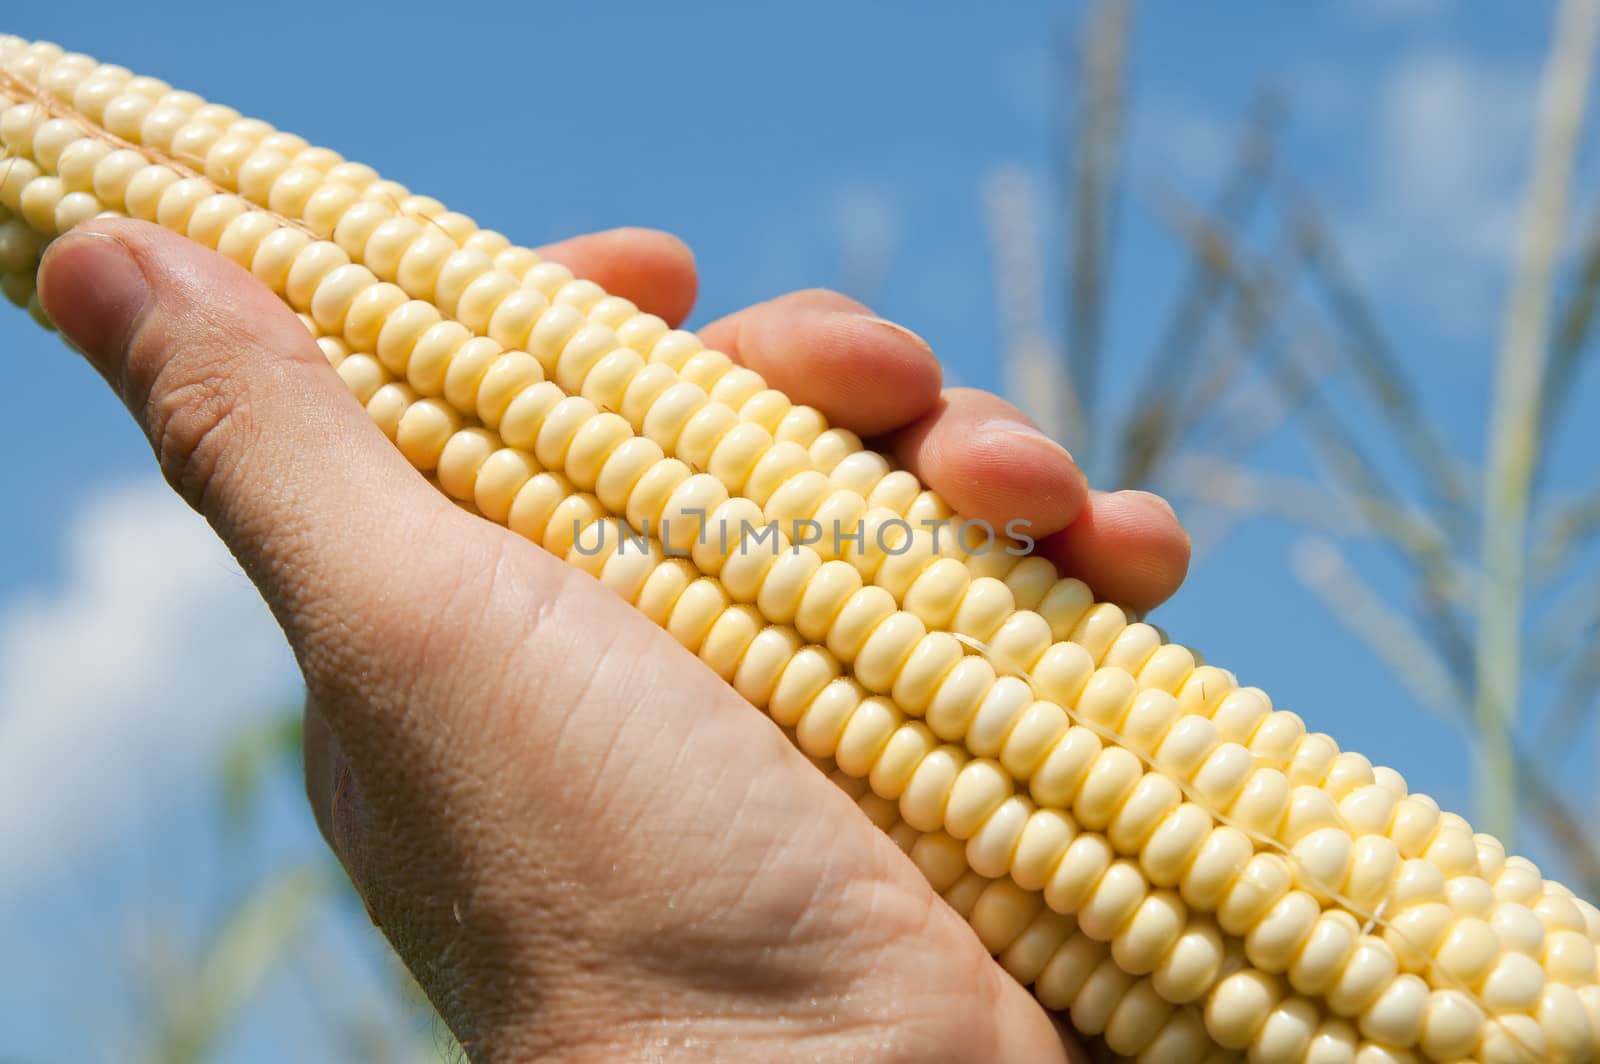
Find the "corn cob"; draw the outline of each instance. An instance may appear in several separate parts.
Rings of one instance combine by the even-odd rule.
[[[1038,969],[1036,990],[1119,1051],[1153,1060],[1200,1059],[1213,1043],[1263,1059],[1591,1059],[1600,1025],[1593,950],[1600,914],[1405,786],[1233,681],[1053,572],[1046,561],[968,552],[891,523],[949,518],[949,507],[909,476],[697,341],[364,167],[166,85],[45,46],[3,39],[0,182],[0,289],[38,312],[31,276],[42,241],[105,211],[152,219],[236,258],[298,309],[353,392],[412,462],[448,493],[585,568],[648,613],[794,733],[810,755],[833,758],[944,853],[954,847],[986,886],[988,927],[1040,905],[1080,940],[1108,946],[1117,976],[1093,982],[1102,1020],[1150,1000],[1173,1006],[1173,1035],[1158,1023],[1099,1024],[1060,983],[1083,975],[1084,946]],[[787,521],[789,546],[802,519],[861,523],[869,540],[853,551],[825,543],[743,550],[742,522]],[[637,532],[652,538],[631,556],[606,548]],[[704,527],[735,530],[728,542],[707,546]]]

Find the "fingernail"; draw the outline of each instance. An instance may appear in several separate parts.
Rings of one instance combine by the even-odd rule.
[[[123,241],[102,233],[90,231],[72,233],[59,239],[49,253],[53,266],[43,274],[50,280],[40,299],[49,317],[64,338],[102,372],[125,350],[139,317],[149,300],[150,290],[142,270]]]
[[[1120,493],[1126,496],[1142,498],[1160,509],[1173,518],[1177,517],[1174,509],[1168,500],[1157,494],[1151,492],[1135,489],[1126,489]]]
[[[1035,426],[1022,421],[1011,419],[989,419],[978,422],[977,427],[978,431],[986,435],[1000,435],[1043,442],[1068,460],[1073,461],[1071,453],[1062,445]]]
[[[925,348],[931,348],[925,339],[912,330],[896,322],[876,316],[863,316],[864,320],[874,324],[888,329],[902,336],[910,339]]]

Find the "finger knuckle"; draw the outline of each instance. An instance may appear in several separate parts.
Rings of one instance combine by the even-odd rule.
[[[164,478],[192,505],[203,510],[205,498],[220,470],[241,460],[240,449],[250,446],[248,389],[223,366],[212,364],[186,369],[173,360],[160,371],[146,403],[143,419]]]

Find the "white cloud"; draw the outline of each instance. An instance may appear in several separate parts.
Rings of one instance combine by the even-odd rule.
[[[1378,174],[1390,209],[1426,223],[1462,249],[1497,258],[1505,253],[1535,111],[1536,80],[1530,73],[1491,66],[1454,51],[1428,48],[1408,55],[1390,75],[1379,101],[1381,119]]]
[[[1367,283],[1395,290],[1445,331],[1462,338],[1492,332],[1499,316],[1499,290],[1518,226],[1529,143],[1536,122],[1537,72],[1438,45],[1406,51],[1374,88],[1365,119],[1366,130],[1344,129],[1352,150],[1367,153],[1364,193],[1353,210],[1336,219],[1343,243]]]
[[[86,499],[64,534],[63,585],[47,593],[28,593],[0,606],[0,772],[8,796],[0,807],[0,899],[64,868],[174,800],[214,770],[217,755],[249,717],[277,708],[296,682],[292,658],[268,610],[208,526],[158,480],[115,485]]]

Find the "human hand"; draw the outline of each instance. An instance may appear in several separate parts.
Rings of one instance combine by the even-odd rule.
[[[778,730],[672,638],[591,579],[507,530],[464,512],[427,484],[366,418],[290,311],[231,261],[152,225],[122,220],[90,223],[55,242],[39,271],[44,309],[117,391],[146,431],[168,481],[210,521],[273,609],[306,676],[306,783],[319,824],[382,929],[474,1059],[1051,1061],[1076,1053],[1029,994],[1010,980],[901,853]],[[1168,508],[1147,495],[1090,493],[1066,451],[1027,430],[1019,412],[991,394],[941,389],[938,363],[921,340],[834,293],[802,292],[751,308],[702,330],[705,340],[889,451],[971,518],[1030,521],[1042,551],[1106,597],[1142,608],[1163,600],[1183,578],[1188,543]],[[696,288],[692,258],[674,239],[633,229],[570,241],[544,253],[675,324],[687,314]]]

